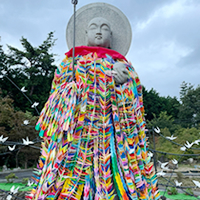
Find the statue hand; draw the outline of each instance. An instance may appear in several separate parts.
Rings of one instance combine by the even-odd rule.
[[[113,66],[113,69],[115,73],[113,73],[114,78],[115,82],[119,84],[123,84],[123,83],[127,82],[128,76],[128,72],[126,68],[125,64],[124,64],[120,62],[116,62]]]

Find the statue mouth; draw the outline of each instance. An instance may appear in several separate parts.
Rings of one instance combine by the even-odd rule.
[[[102,39],[102,36],[99,36],[99,35],[94,38],[98,39]]]

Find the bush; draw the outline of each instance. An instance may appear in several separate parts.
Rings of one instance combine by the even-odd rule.
[[[5,177],[8,183],[12,183],[13,181],[13,179],[18,179],[18,177],[14,174],[16,173],[10,173],[9,175]]]
[[[185,195],[194,195],[194,194],[191,188],[187,188],[185,191]]]
[[[22,184],[23,184],[27,185],[29,178],[23,178],[22,180]]]
[[[168,194],[171,195],[177,195],[178,193],[177,189],[174,187],[170,187],[172,188],[168,189]]]

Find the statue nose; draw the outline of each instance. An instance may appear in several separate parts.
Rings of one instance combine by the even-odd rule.
[[[99,28],[98,26],[96,33],[98,35],[102,35],[101,30],[100,26]]]

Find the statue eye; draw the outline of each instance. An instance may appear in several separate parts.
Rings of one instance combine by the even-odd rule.
[[[106,31],[110,31],[109,25],[108,27],[105,23],[104,25],[101,26],[101,29]]]
[[[97,25],[93,24],[92,23],[89,27],[90,30],[93,30],[97,28]]]

